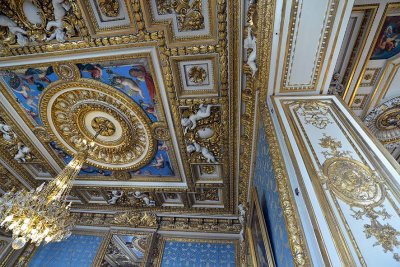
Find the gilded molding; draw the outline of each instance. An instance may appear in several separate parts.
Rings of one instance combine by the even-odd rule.
[[[241,225],[238,219],[201,218],[168,216],[156,216],[156,224],[150,222],[154,222],[154,213],[150,212],[139,212],[141,213],[134,212],[131,217],[126,217],[129,213],[117,213],[113,214],[95,213],[77,213],[72,213],[76,220],[76,225],[95,226],[100,226],[109,227],[114,226],[142,228],[156,228],[161,231],[171,231],[194,232],[227,233],[239,234],[241,229]],[[136,218],[136,214],[143,214],[148,213],[152,218],[147,222],[140,222],[140,218]],[[116,219],[118,216],[123,218]]]
[[[182,192],[182,200],[185,207],[158,207],[154,210],[185,212],[209,212],[213,214],[229,214],[234,212],[236,199],[235,180],[233,182],[235,161],[231,157],[237,144],[234,140],[234,135],[239,133],[231,131],[232,125],[237,125],[233,113],[237,112],[238,104],[236,100],[236,88],[230,84],[230,76],[237,81],[237,77],[228,70],[233,66],[239,63],[229,59],[230,54],[234,59],[235,51],[234,41],[238,31],[228,34],[228,24],[237,22],[239,15],[235,10],[237,3],[229,3],[225,0],[215,1],[210,1],[210,17],[215,18],[210,26],[213,30],[210,37],[198,36],[185,40],[184,47],[181,42],[179,47],[170,44],[171,37],[168,31],[159,27],[150,27],[151,23],[145,23],[146,11],[141,9],[147,4],[136,0],[131,1],[132,11],[138,30],[136,34],[97,38],[85,38],[79,41],[73,40],[60,44],[47,45],[41,50],[36,47],[12,50],[10,54],[32,59],[42,57],[39,53],[50,52],[52,56],[62,56],[82,53],[89,48],[94,52],[100,52],[116,48],[133,48],[151,46],[157,47],[158,57],[162,66],[163,77],[174,124],[178,125],[181,118],[181,106],[198,105],[203,102],[196,99],[177,100],[176,86],[172,78],[176,73],[171,67],[171,59],[176,56],[191,57],[213,56],[219,68],[219,84],[220,96],[214,96],[204,99],[205,103],[218,105],[221,110],[220,118],[221,140],[218,144],[218,162],[221,167],[221,178],[225,187],[223,188],[222,201],[225,207],[197,208],[191,208],[191,196],[187,191],[196,192],[197,187],[219,187],[219,184],[195,184],[191,166],[187,163],[183,166],[187,179],[187,188],[181,187],[163,189],[159,188],[150,188],[151,192],[167,191]],[[73,63],[80,63],[82,60],[72,60],[67,63],[63,62],[53,64],[54,70],[65,81],[74,81],[80,77]],[[158,140],[165,140],[170,138],[165,131],[166,122],[161,120],[161,124],[153,125],[152,130]],[[107,60],[114,60],[129,59],[141,56],[146,57],[151,60],[149,54],[131,56],[87,58],[85,62],[99,62]],[[41,129],[36,129],[40,134],[39,139],[61,167],[64,165],[47,144],[49,138],[42,133]],[[178,130],[177,137],[183,163],[188,162],[182,131]],[[120,210],[120,208],[99,204],[74,204],[74,208],[84,208]],[[32,130],[35,126],[34,122],[24,115],[20,106],[16,104],[16,109],[27,124]],[[50,62],[38,64],[4,68],[8,70],[21,69],[36,66],[42,67],[52,65]],[[90,176],[79,178],[79,180],[99,180],[103,181],[116,180],[109,177]],[[159,181],[158,178],[146,178],[138,177],[129,181]],[[6,96],[10,103],[15,103],[12,94],[6,91]],[[164,182],[179,181],[176,177],[165,177]],[[179,170],[172,159],[176,171],[179,176]],[[152,63],[148,62],[154,75]],[[0,61],[10,59],[2,57]],[[164,116],[164,109],[159,110]],[[149,193],[149,188],[142,190]],[[126,180],[126,176],[120,178]],[[74,188],[82,188],[81,185]],[[110,189],[105,187],[101,189]]]
[[[266,136],[267,138],[274,171],[283,212],[285,219],[286,227],[288,234],[289,242],[293,257],[296,266],[311,266],[310,260],[304,234],[294,199],[293,195],[290,188],[290,183],[279,142],[276,135],[275,128],[272,118],[265,100],[261,102],[262,107],[261,111],[265,129]]]

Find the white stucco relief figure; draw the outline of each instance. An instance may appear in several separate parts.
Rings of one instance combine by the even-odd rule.
[[[197,121],[208,117],[211,115],[211,109],[212,105],[209,105],[205,106],[202,104],[199,105],[199,110],[194,114],[191,115],[187,118],[183,118],[182,117],[181,124],[184,128],[184,134],[186,134],[190,128],[191,131],[192,130],[197,126]]]
[[[17,26],[17,24],[12,20],[6,16],[4,15],[0,15],[0,26],[8,27],[9,31],[16,36],[17,40],[17,42],[20,46],[24,46],[28,44],[29,41],[27,36],[27,32],[21,28]]]
[[[194,152],[201,152],[204,158],[206,158],[208,164],[209,163],[217,163],[217,162],[213,154],[206,148],[199,145],[198,143],[194,142],[188,145],[187,146],[187,152],[190,154]]]
[[[16,135],[13,131],[11,127],[11,126],[8,125],[0,122],[0,131],[2,134],[2,138],[9,143],[13,143],[15,141]]]
[[[106,202],[111,205],[112,205],[116,204],[117,200],[122,197],[123,193],[122,191],[116,190],[112,190],[111,192],[111,196],[110,196],[111,198]]]
[[[155,201],[150,199],[148,194],[144,193],[142,193],[139,191],[135,191],[133,196],[138,199],[141,199],[146,207],[151,207],[155,206]]]
[[[341,81],[341,77],[340,73],[335,73],[333,76],[333,77],[328,90],[328,94],[337,95],[342,95],[344,88],[343,84],[341,84],[340,79]]]
[[[25,0],[23,3],[23,11],[26,18],[31,24],[37,25],[37,26],[42,24],[42,19],[40,15],[40,13],[41,11],[33,4],[31,0]]]
[[[245,237],[244,232],[246,221],[246,210],[242,203],[238,205],[239,216],[238,218],[241,225],[240,237],[240,241],[243,242]]]
[[[59,42],[65,42],[66,38],[64,30],[64,22],[63,20],[67,13],[67,11],[69,11],[71,7],[69,3],[68,3],[63,0],[52,0],[52,4],[54,9],[54,16],[55,20],[54,21],[50,21],[47,23],[46,30],[50,31],[52,29],[51,28],[55,27],[55,31],[51,34],[52,35],[45,40],[49,41],[55,39]]]
[[[26,162],[30,157],[30,155],[31,149],[23,144],[24,143],[19,142],[17,145],[18,150],[14,157],[14,159],[18,161],[20,163]]]
[[[248,27],[248,32],[247,37],[244,41],[244,48],[247,49],[252,49],[251,53],[248,56],[247,61],[247,65],[251,68],[253,77],[258,69],[256,63],[256,39],[253,35],[252,32],[251,27]]]

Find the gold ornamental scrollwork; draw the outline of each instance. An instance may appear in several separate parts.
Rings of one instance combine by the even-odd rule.
[[[207,73],[205,69],[199,66],[194,66],[189,69],[188,76],[190,80],[191,81],[196,84],[202,84],[205,80],[207,77]]]
[[[33,130],[34,133],[37,138],[41,141],[45,143],[48,143],[52,141],[52,139],[50,135],[44,127],[36,126]]]
[[[75,80],[80,78],[81,76],[79,69],[75,64],[69,63],[62,63],[60,64],[55,64],[53,67],[55,74],[61,79],[66,81],[70,81]]]
[[[108,17],[116,17],[119,15],[120,11],[120,4],[118,0],[97,0],[100,10],[100,12],[104,15]]]
[[[400,232],[388,223],[384,224],[381,222],[392,217],[392,215],[388,213],[383,204],[386,198],[386,191],[382,179],[368,166],[352,158],[349,151],[343,151],[341,142],[330,136],[324,134],[324,137],[320,139],[319,145],[327,150],[321,153],[328,159],[324,161],[322,168],[321,183],[326,186],[326,189],[331,192],[338,198],[348,204],[352,213],[351,216],[357,220],[370,221],[369,223],[365,223],[363,231],[367,239],[374,237],[376,241],[373,246],[381,246],[386,254],[389,250],[393,255],[393,259],[400,262],[400,257],[398,253],[395,253],[394,249],[400,247]]]
[[[113,222],[114,224],[127,226],[136,227],[144,227],[157,228],[158,226],[157,216],[154,213],[150,212],[126,212],[124,213],[120,213],[115,216]]]
[[[93,138],[101,124],[107,124],[107,131],[102,131],[96,139],[97,149],[89,153],[88,164],[104,169],[115,170],[134,170],[146,165],[153,158],[156,148],[156,143],[152,135],[151,124],[150,120],[141,108],[130,98],[113,87],[91,79],[79,79],[71,82],[61,81],[50,84],[42,94],[39,103],[39,111],[44,124],[51,134],[66,151],[71,154],[75,154],[83,140],[89,141]]]
[[[165,141],[169,140],[170,138],[170,133],[167,124],[163,122],[154,122],[151,126],[154,138],[158,140]]]
[[[384,187],[383,187],[378,178],[369,167],[355,160],[344,157],[338,158],[334,157],[325,161],[323,165],[323,172],[326,177],[326,182],[330,190],[332,190],[336,196],[350,205],[364,206],[369,205],[378,205],[383,201],[385,193]]]
[[[188,1],[190,0],[171,1],[161,0],[157,0],[157,10],[159,15],[174,14],[177,16],[178,26],[179,31],[193,31],[200,30],[205,28],[204,17],[202,11],[202,1],[200,0]]]
[[[130,176],[129,172],[123,171],[116,171],[118,172],[113,172],[113,177],[117,180],[126,181],[131,179],[131,174]]]

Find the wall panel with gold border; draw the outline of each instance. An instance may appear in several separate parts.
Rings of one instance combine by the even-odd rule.
[[[319,93],[327,89],[330,79],[346,28],[344,26],[348,21],[354,1],[352,0],[337,1],[333,0],[328,1],[310,0],[292,1],[288,0],[281,3],[277,4],[274,26],[273,46],[271,62],[274,64],[271,67],[269,82],[269,94],[284,94],[300,92],[312,92]]]
[[[294,97],[274,97],[272,101],[284,138],[287,163],[292,162],[294,169],[291,179],[293,189],[296,193],[297,203],[304,202],[306,212],[300,216],[303,226],[311,222],[315,232],[309,231],[306,236],[309,247],[315,239],[326,266],[394,266],[400,262],[400,204],[399,187],[400,167],[377,141],[366,132],[365,128],[346,108],[340,100],[335,97],[327,96],[298,96]]]

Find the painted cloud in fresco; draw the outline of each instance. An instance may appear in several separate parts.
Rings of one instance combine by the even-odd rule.
[[[94,79],[114,87],[127,95],[143,109],[153,123],[158,121],[156,105],[156,92],[154,82],[148,66],[147,59],[143,58],[129,60],[129,66],[126,62],[82,63],[77,65],[81,73],[82,78]],[[13,72],[6,72],[1,74],[9,89],[14,96],[16,101],[23,107],[26,112],[38,125],[43,125],[38,113],[38,101],[43,90],[51,83],[59,80],[52,67],[46,68],[30,68]],[[169,148],[167,144],[158,140],[158,149],[152,161],[147,165],[138,170],[130,172],[132,176],[174,176],[174,172],[169,155]],[[112,172],[85,165],[81,170],[80,175],[102,176],[110,176]],[[54,141],[50,145],[55,152],[67,163],[73,158],[57,146]]]
[[[387,16],[378,37],[371,59],[373,60],[388,59],[396,55],[400,52],[400,16]]]

